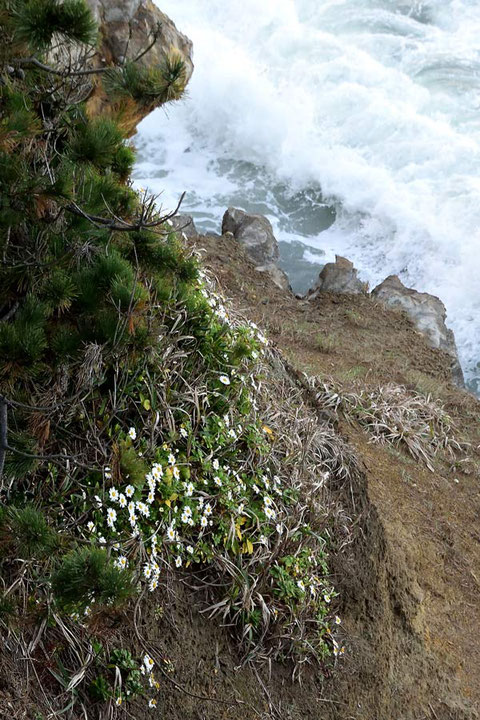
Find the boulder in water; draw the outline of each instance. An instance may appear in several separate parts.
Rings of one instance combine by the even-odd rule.
[[[463,372],[460,365],[453,331],[446,327],[446,309],[443,303],[438,297],[407,288],[396,275],[391,275],[372,291],[372,295],[381,300],[391,307],[396,307],[404,310],[411,319],[418,331],[424,334],[430,346],[444,351],[452,357],[452,374],[454,382],[462,388],[464,384]]]

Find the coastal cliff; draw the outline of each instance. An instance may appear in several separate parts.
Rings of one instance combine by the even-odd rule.
[[[480,455],[479,401],[461,388],[454,339],[446,329],[443,303],[389,280],[370,294],[345,257],[325,266],[312,293],[295,297],[286,274],[277,267],[278,247],[268,219],[229,207],[217,235],[198,233],[192,218],[177,213],[157,218],[148,199],[131,196],[128,174],[119,170],[123,139],[108,126],[111,148],[93,171],[103,147],[86,154],[86,132],[67,147],[91,183],[82,202],[91,200],[94,171],[103,182],[95,210],[51,205],[40,195],[32,212],[42,231],[67,211],[65,226],[54,225],[53,251],[39,269],[38,302],[18,319],[15,314],[25,298],[8,275],[19,298],[2,295],[2,350],[1,407],[1,450],[8,461],[1,484],[5,505],[0,514],[3,592],[1,609],[3,652],[0,662],[0,714],[14,718],[169,718],[178,720],[476,720],[480,706],[480,645],[472,630],[480,625],[479,495]],[[152,2],[92,2],[102,39],[92,62],[117,68],[155,44],[138,60],[146,69],[160,67],[172,54],[184,63],[181,92],[193,72],[191,43]],[[114,102],[100,85],[92,82],[86,105],[89,117],[117,116],[127,136],[158,102]],[[48,348],[32,369],[17,336],[32,319],[41,324],[34,350]],[[58,251],[58,226],[72,244],[62,261],[66,269],[44,281]],[[102,194],[114,175],[121,208],[113,212]],[[6,354],[7,341],[18,350],[18,367]],[[34,467],[12,462],[13,448]],[[20,446],[19,421],[30,442]],[[48,378],[35,396],[42,373]],[[27,232],[22,217],[18,238]]]

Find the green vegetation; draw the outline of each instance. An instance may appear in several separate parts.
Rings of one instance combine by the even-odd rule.
[[[179,98],[184,87],[185,66],[174,54],[161,67],[145,70],[131,61],[102,75],[113,103],[111,117],[89,118],[84,101],[89,75],[82,75],[96,30],[84,1],[28,0],[2,1],[0,88],[0,475],[4,509],[0,515],[1,575],[5,592],[0,608],[2,628],[14,614],[20,649],[50,631],[52,673],[65,691],[56,698],[61,706],[89,701],[119,703],[148,692],[150,708],[155,706],[154,660],[147,654],[139,663],[128,650],[102,649],[93,661],[84,662],[102,619],[110,613],[131,613],[130,599],[139,591],[156,592],[169,572],[199,570],[212,615],[220,614],[237,632],[247,659],[293,660],[297,674],[304,663],[342,652],[333,632],[331,605],[335,593],[328,575],[327,544],[331,523],[323,487],[328,473],[350,465],[333,437],[308,421],[300,400],[276,378],[264,335],[255,326],[243,324],[230,316],[195,258],[171,229],[170,215],[161,215],[153,198],[135,193],[128,178],[135,157],[116,121],[126,100],[150,107]],[[65,50],[69,66],[51,67],[47,50],[59,43]]]

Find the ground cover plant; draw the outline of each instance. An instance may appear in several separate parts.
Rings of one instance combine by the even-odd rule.
[[[134,102],[150,107],[180,98],[185,82],[184,65],[174,53],[158,68],[143,70],[132,57],[123,67],[97,71],[88,64],[94,55],[95,27],[87,7],[79,0],[36,0],[1,3],[0,58],[0,470],[2,506],[0,510],[0,621],[6,651],[29,661],[50,713],[89,713],[91,702],[109,712],[140,696],[153,709],[156,705],[155,662],[146,648],[112,647],[100,640],[102,621],[160,587],[167,573],[181,572],[201,593],[210,615],[220,615],[236,632],[246,661],[289,660],[298,676],[305,662],[324,663],[344,652],[334,629],[340,622],[333,611],[335,592],[328,570],[328,546],[334,527],[326,487],[330,472],[346,479],[354,464],[336,437],[307,412],[297,391],[282,376],[282,365],[259,328],[231,316],[194,256],[172,230],[171,219],[146,192],[135,193],[128,178],[135,157],[121,130],[121,118]],[[98,81],[103,80],[111,98],[110,115],[90,118],[84,102]],[[38,652],[52,688],[37,676]]]

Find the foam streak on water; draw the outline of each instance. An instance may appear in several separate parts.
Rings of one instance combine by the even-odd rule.
[[[326,251],[327,259],[337,251],[352,259],[372,285],[391,273],[399,273],[406,284],[440,296],[447,305],[449,324],[454,329],[464,367],[471,379],[480,354],[480,4],[475,0],[231,0],[162,0],[161,7],[194,42],[195,72],[185,101],[153,114],[142,123],[137,141],[141,156],[136,171],[137,182],[157,192],[164,190],[163,203],[171,207],[182,189],[188,191],[186,209],[194,213],[201,227],[218,230],[222,213],[229,203],[268,214],[281,240],[298,239]],[[322,200],[336,209],[336,220],[328,230],[332,217]]]

